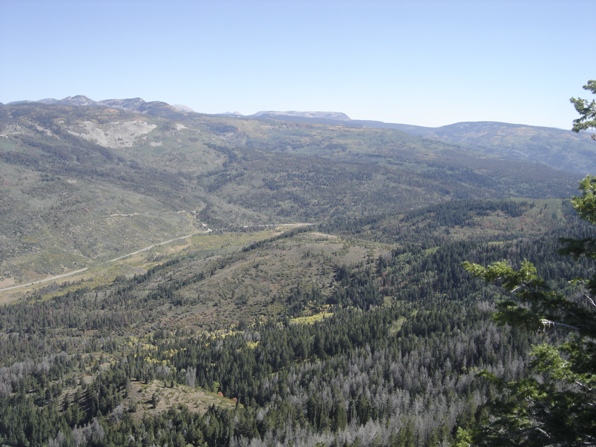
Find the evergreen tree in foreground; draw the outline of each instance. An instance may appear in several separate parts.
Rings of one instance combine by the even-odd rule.
[[[509,297],[497,304],[496,321],[503,324],[523,325],[533,330],[562,331],[565,336],[561,345],[543,344],[534,347],[528,373],[522,380],[509,382],[486,372],[482,373],[496,386],[501,396],[493,403],[488,421],[473,434],[473,446],[596,446],[596,298],[596,273],[590,277],[576,279],[577,292],[571,296],[555,291],[539,276],[533,264],[526,261],[516,270],[506,262],[497,262],[486,267],[468,262],[464,263],[465,269],[474,276],[502,287]],[[587,176],[580,184],[581,195],[573,198],[572,203],[579,216],[592,225],[596,224],[596,176]],[[560,254],[580,258],[596,259],[596,240],[593,236],[580,239],[563,239]],[[577,132],[596,128],[596,102],[573,98],[571,100],[580,115],[574,122],[573,130]],[[467,434],[459,430],[456,445],[471,445]],[[596,81],[591,80],[583,87],[596,95]]]

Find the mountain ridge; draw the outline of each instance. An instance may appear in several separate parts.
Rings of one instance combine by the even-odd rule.
[[[248,116],[256,118],[269,117],[293,117],[319,119],[346,121],[351,121],[350,117],[344,113],[340,112],[318,111],[261,111]]]
[[[26,282],[76,269],[203,229],[200,221],[212,228],[242,228],[246,226],[339,220],[382,213],[394,214],[445,201],[508,197],[529,198],[567,197],[573,193],[579,177],[533,162],[515,162],[391,129],[364,129],[351,126],[282,120],[239,118],[176,112],[159,103],[145,114],[129,110],[148,105],[143,100],[134,99],[112,103],[122,108],[29,102],[0,106],[0,181],[3,193],[0,198],[0,281]],[[69,98],[75,104],[87,103],[87,98]]]
[[[438,127],[429,127],[377,121],[352,119],[342,112],[310,111],[261,111],[251,115],[244,115],[237,113],[201,114],[185,106],[178,105],[174,106],[162,101],[145,102],[142,98],[110,99],[95,101],[84,95],[68,96],[60,100],[48,98],[37,101],[19,101],[9,103],[1,106],[24,104],[64,105],[80,107],[106,107],[144,115],[173,119],[185,119],[191,116],[197,115],[244,120],[268,120],[310,124],[329,125],[360,129],[385,129],[403,132],[407,134],[430,139],[472,150],[480,154],[499,157],[510,160],[521,160],[541,163],[559,170],[585,175],[589,172],[596,172],[596,153],[594,144],[589,135],[551,127],[488,121],[460,122]]]
[[[122,99],[108,99],[96,101],[84,95],[67,96],[62,99],[47,98],[36,101],[30,101],[28,100],[11,102],[5,105],[16,105],[26,103],[38,103],[52,105],[63,105],[83,107],[103,107],[114,108],[131,112],[151,115],[170,116],[175,116],[176,114],[195,113],[192,109],[184,105],[171,105],[162,101],[152,101],[148,102],[139,97]]]
[[[319,120],[348,122],[360,126],[375,128],[390,128],[424,136],[435,133],[440,130],[464,126],[487,125],[500,125],[514,127],[525,127],[543,129],[555,129],[560,131],[567,132],[567,130],[553,127],[498,121],[463,121],[435,127],[371,120],[353,119],[343,112],[333,111],[304,111],[290,110],[286,111],[266,110],[246,115],[239,112],[226,112],[210,114],[199,112],[185,105],[178,104],[174,105],[163,101],[146,101],[140,97],[117,99],[107,99],[96,101],[84,95],[66,96],[62,99],[48,98],[37,100],[19,100],[6,103],[0,103],[0,105],[14,105],[28,103],[57,104],[80,106],[101,106],[112,107],[134,112],[143,113],[148,107],[153,105],[166,106],[183,112],[217,116],[252,118],[303,118],[315,121]]]

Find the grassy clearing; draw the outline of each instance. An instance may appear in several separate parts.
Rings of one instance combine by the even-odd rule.
[[[204,390],[200,388],[194,388],[176,383],[166,383],[160,380],[154,380],[147,384],[136,381],[131,382],[128,395],[122,404],[126,409],[135,413],[135,417],[141,420],[145,414],[157,414],[179,406],[186,406],[190,412],[204,413],[212,405],[223,407],[232,408],[236,405],[236,400],[225,397],[217,393]]]
[[[389,335],[394,335],[398,333],[401,329],[403,325],[407,320],[405,317],[402,316],[392,323],[389,329]]]
[[[309,316],[298,317],[290,319],[290,323],[295,324],[313,324],[321,321],[334,315],[330,312],[323,312]]]

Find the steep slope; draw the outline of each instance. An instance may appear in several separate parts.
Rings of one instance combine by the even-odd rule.
[[[282,233],[277,229],[257,233],[211,234],[197,237],[189,250],[155,260],[152,266],[99,286],[87,281],[45,287],[0,311],[0,357],[0,440],[7,444],[66,444],[71,438],[86,443],[123,445],[142,438],[173,445],[312,445],[321,444],[407,445],[430,446],[452,442],[455,426],[478,423],[491,392],[476,372],[481,369],[497,372],[509,381],[524,371],[529,345],[552,335],[497,327],[490,319],[491,302],[499,293],[472,280],[461,268],[462,260],[492,261],[508,255],[516,263],[530,258],[556,282],[556,273],[566,272],[561,284],[589,268],[584,262],[571,268],[555,254],[557,236],[585,231],[558,201],[541,202],[447,203],[416,213],[384,217],[383,226],[394,218],[403,228],[367,228],[372,233],[410,234],[408,241],[390,245],[357,239],[355,231],[339,236],[304,227]],[[439,240],[445,229],[458,227],[477,232],[475,240]],[[550,218],[542,235],[537,229],[541,213]],[[523,227],[533,225],[530,235]]]
[[[535,163],[513,163],[394,130],[359,128],[287,121],[210,116],[177,112],[165,103],[146,103],[139,99],[96,102],[81,96],[50,103],[23,103],[0,106],[0,173],[2,186],[0,224],[0,282],[6,286],[80,268],[180,236],[205,231],[204,225],[216,229],[273,223],[318,222],[380,214],[380,210],[394,213],[455,199],[511,197],[560,197],[570,195],[578,178]]]

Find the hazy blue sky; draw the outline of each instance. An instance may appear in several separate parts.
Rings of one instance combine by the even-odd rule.
[[[186,105],[199,112],[214,113],[233,111],[249,114],[262,110],[341,111],[353,118],[433,126],[463,121],[499,121],[569,128],[576,114],[568,100],[572,96],[590,97],[581,87],[588,79],[596,79],[596,0],[420,0],[416,1],[344,0],[199,0],[195,1],[105,0],[0,0],[0,102],[85,95],[95,100],[133,97]]]

